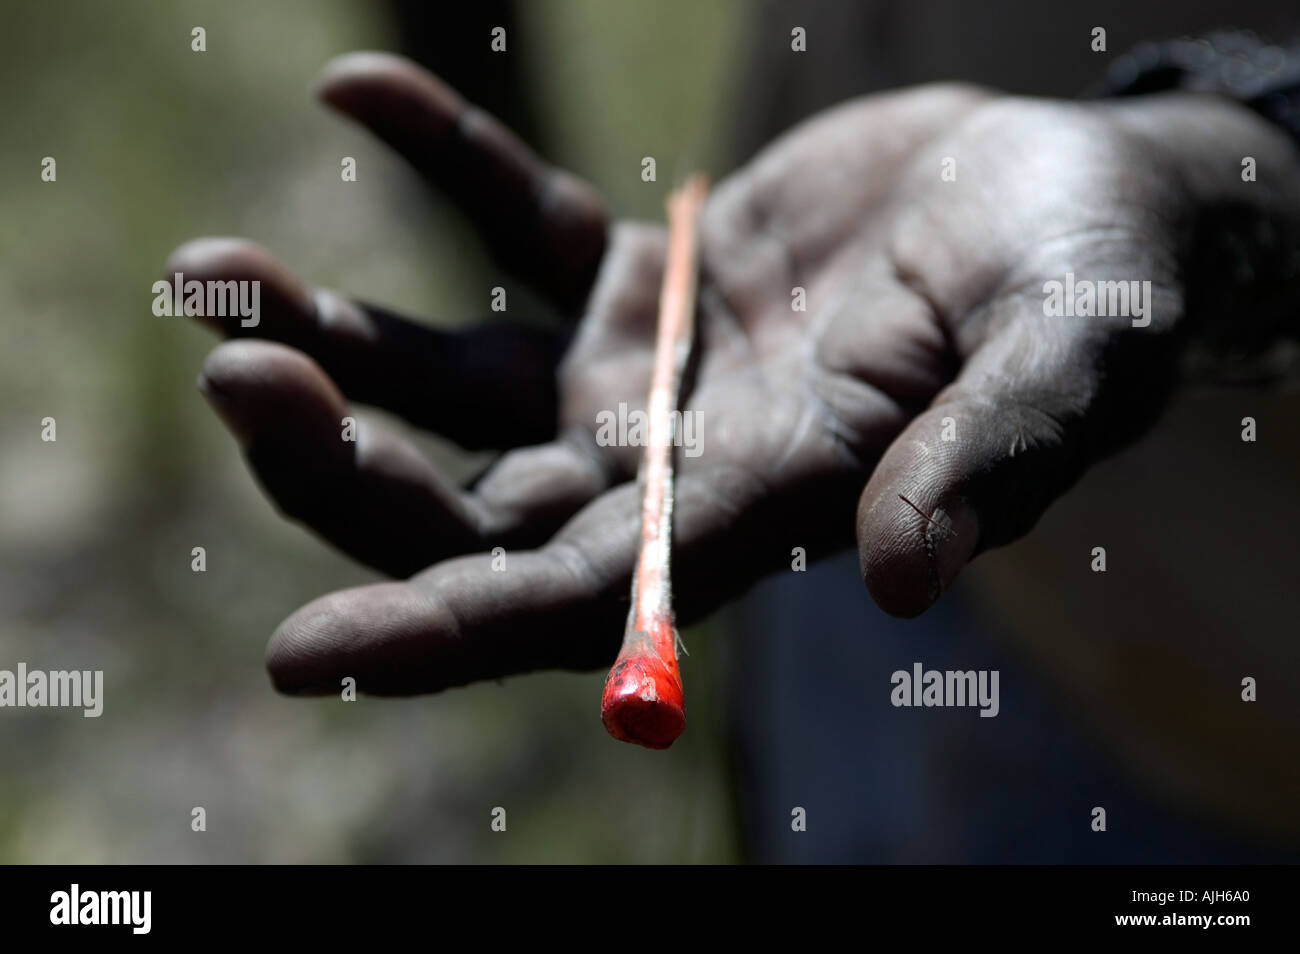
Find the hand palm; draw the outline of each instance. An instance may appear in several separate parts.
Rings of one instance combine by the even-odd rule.
[[[804,549],[810,558],[852,542],[856,528],[867,584],[885,609],[909,616],[927,607],[974,552],[1021,534],[1093,457],[1135,431],[1150,414],[1130,415],[1117,431],[1106,411],[1144,381],[1163,391],[1173,350],[1161,345],[1182,315],[1160,214],[1162,172],[1124,173],[1131,135],[1074,107],[1001,99],[964,87],[934,87],[862,100],[815,117],[717,187],[703,216],[697,362],[682,403],[699,418],[702,454],[679,457],[674,557],[678,612],[689,623]],[[347,674],[372,693],[414,693],[542,667],[598,668],[613,660],[622,632],[638,522],[635,476],[641,449],[597,442],[598,414],[645,407],[664,242],[661,228],[623,223],[606,233],[598,202],[584,185],[542,165],[507,133],[418,69],[388,57],[349,57],[330,72],[322,93],[334,106],[366,123],[460,201],[501,260],[565,306],[586,305],[570,341],[497,324],[447,335],[303,286],[254,245],[198,242],[179,249],[168,268],[190,276],[263,280],[263,340],[222,344],[206,362],[202,385],[243,443],[254,470],[280,507],[359,559],[409,580],[344,590],[311,603],[279,627],[268,660],[279,688],[331,692]],[[1044,319],[1040,287],[1068,267],[1154,281],[1159,319],[1137,345],[1125,323]],[[526,447],[510,451],[468,492],[453,487],[401,437],[371,427],[353,447],[338,441],[345,395],[392,409],[467,446]],[[1032,143],[1021,157],[1007,151],[1008,134]],[[957,160],[955,183],[939,178],[944,158]],[[498,573],[488,550],[505,547],[506,570]]]

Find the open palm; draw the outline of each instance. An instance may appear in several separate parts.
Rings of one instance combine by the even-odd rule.
[[[1014,99],[948,84],[865,98],[823,113],[787,134],[715,189],[703,215],[697,354],[682,405],[699,420],[699,456],[679,455],[674,550],[677,608],[683,623],[704,615],[804,549],[810,560],[858,541],[866,584],[886,611],[911,616],[925,609],[976,552],[1020,536],[1088,464],[1142,430],[1171,385],[1187,313],[1186,242],[1178,215],[1212,193],[1124,109]],[[370,127],[460,204],[501,262],[579,320],[567,334],[495,323],[447,333],[305,286],[254,244],[203,239],[179,248],[166,268],[191,278],[262,280],[262,322],[254,329],[214,319],[231,338],[211,353],[200,382],[279,507],[358,559],[404,580],[333,592],[298,611],[277,629],[267,657],[276,686],[288,692],[333,692],[347,675],[368,693],[416,693],[545,667],[596,668],[611,663],[622,636],[639,519],[635,479],[641,448],[597,441],[599,415],[645,408],[665,239],[657,225],[607,222],[592,189],[541,162],[509,133],[415,65],[388,55],[358,53],[333,63],[320,86],[325,101]],[[470,490],[454,487],[399,434],[363,425],[354,444],[340,439],[346,399],[385,407],[466,447],[508,450]],[[1045,318],[1042,285],[1071,271],[1097,279],[1151,280],[1153,320]],[[1229,113],[1221,121],[1264,153],[1286,147],[1251,117]],[[1199,135],[1177,100],[1165,107],[1165,130]]]

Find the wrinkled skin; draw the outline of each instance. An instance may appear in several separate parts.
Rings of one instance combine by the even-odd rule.
[[[703,454],[679,458],[674,565],[679,620],[689,624],[805,550],[811,559],[857,542],[866,586],[885,611],[909,617],[929,607],[973,555],[1021,536],[1088,465],[1142,432],[1174,385],[1183,345],[1210,332],[1224,340],[1223,306],[1252,327],[1296,313],[1295,261],[1275,254],[1279,236],[1295,236],[1300,210],[1296,152],[1280,133],[1236,105],[1178,94],[1104,105],[1016,99],[969,86],[930,86],[859,99],[808,120],[716,186],[702,219],[699,338],[686,409],[700,413]],[[645,407],[665,234],[658,225],[607,222],[591,188],[541,162],[510,134],[419,68],[388,55],[356,54],[332,63],[319,85],[324,101],[375,130],[463,208],[500,261],[577,321],[566,335],[494,325],[447,334],[306,286],[254,244],[209,238],[178,248],[165,270],[200,279],[261,279],[263,316],[255,330],[210,318],[230,338],[208,357],[199,384],[241,443],[256,475],[279,508],[361,561],[405,580],[334,592],[297,611],[274,633],[267,660],[282,692],[335,692],[344,675],[372,694],[418,693],[544,667],[599,668],[613,661],[623,631],[638,523],[635,477],[640,448],[596,445],[598,411]],[[509,451],[469,491],[454,487],[399,434],[364,425],[355,445],[339,439],[348,400],[386,407],[465,446]],[[1042,284],[1072,270],[1079,278],[1151,280],[1152,323],[1137,329],[1125,318],[1044,318]],[[1241,182],[1240,156],[1257,157],[1259,182]],[[1224,262],[1225,247],[1254,264],[1248,274]],[[491,570],[492,547],[507,548],[507,572]],[[944,157],[956,159],[956,181],[940,178]],[[806,311],[792,309],[793,287],[806,289]]]

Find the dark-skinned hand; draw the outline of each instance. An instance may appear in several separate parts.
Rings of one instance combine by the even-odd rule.
[[[1175,383],[1185,344],[1296,314],[1296,263],[1276,250],[1296,247],[1300,187],[1295,148],[1268,124],[1230,102],[1178,94],[1102,104],[1024,99],[966,86],[937,85],[866,97],[812,117],[716,186],[703,215],[697,359],[683,407],[700,415],[702,454],[678,459],[673,572],[679,621],[698,620],[804,549],[812,559],[857,542],[866,587],[886,612],[911,617],[928,608],[974,555],[1020,537],[1085,468],[1147,428]],[[173,253],[166,275],[263,282],[259,326],[207,318],[230,338],[207,358],[199,384],[242,445],[252,470],[279,508],[355,558],[401,580],[330,593],[294,613],[274,632],[267,658],[275,686],[285,692],[336,692],[346,675],[371,694],[413,694],[541,668],[599,669],[612,662],[623,634],[638,528],[637,448],[597,445],[597,413],[646,405],[665,233],[657,224],[608,223],[594,189],[540,161],[512,134],[417,66],[385,54],[350,54],[327,67],[318,90],[327,104],[369,127],[460,206],[502,265],[547,295],[574,324],[564,333],[498,324],[441,331],[306,285],[251,242],[195,240]],[[349,400],[386,408],[465,447],[506,452],[469,490],[454,486],[400,434],[362,423],[355,444],[340,438]],[[1069,271],[1082,278],[1152,281],[1151,320],[1045,317],[1043,284]],[[1241,157],[1257,159],[1258,181],[1242,182]],[[507,571],[493,571],[491,549],[506,548]],[[806,311],[791,307],[794,287],[806,289]],[[945,158],[955,159],[956,181],[941,178]]]

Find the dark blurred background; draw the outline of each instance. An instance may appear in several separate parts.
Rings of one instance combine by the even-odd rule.
[[[193,385],[211,338],[184,320],[153,317],[151,288],[170,249],[194,235],[243,235],[264,244],[307,279],[445,325],[483,316],[486,288],[502,280],[448,206],[380,145],[311,101],[308,83],[331,56],[360,47],[406,51],[521,131],[545,156],[596,183],[616,214],[657,219],[673,174],[700,166],[720,177],[791,122],[847,96],[911,82],[966,78],[1025,93],[1074,96],[1133,42],[1229,24],[1288,34],[1295,14],[1285,3],[1086,4],[715,0],[481,2],[467,5],[390,2],[4,2],[0,8],[0,414],[0,667],[105,669],[105,715],[92,721],[71,710],[0,711],[0,862],[275,861],[1132,861],[1293,860],[1300,841],[1300,685],[1295,644],[1300,405],[1295,395],[1203,388],[1185,392],[1147,441],[1091,472],[1026,541],[980,560],[934,612],[910,624],[887,619],[870,605],[851,557],[764,583],[743,605],[686,635],[690,729],[666,754],[608,740],[596,715],[603,674],[542,674],[412,700],[294,701],[273,694],[261,664],[266,637],[285,614],[324,591],[375,579],[274,514]],[[890,708],[889,673],[919,660],[933,668],[1002,668],[1002,716]],[[473,474],[488,460],[427,437],[423,444],[452,474]],[[846,673],[875,670],[880,686],[839,685]],[[489,52],[489,29],[507,26],[508,55]],[[1108,547],[1110,572],[1087,571],[1094,545]],[[1241,676],[1259,678],[1260,702],[1240,702]],[[1108,806],[1109,832],[1089,831],[1091,806]],[[359,182],[340,182],[340,157],[357,157]],[[660,182],[639,180],[643,155],[657,156]],[[1257,418],[1261,441],[1242,444],[1239,420]],[[808,53],[790,53],[791,27],[808,29]],[[40,182],[41,157],[58,159],[58,182]],[[790,832],[792,806],[808,809],[808,832]],[[208,832],[190,832],[191,807],[207,808]],[[58,443],[39,440],[42,417],[58,419]],[[207,548],[207,573],[190,572],[191,547]],[[508,832],[489,830],[493,807],[508,809]],[[1096,25],[1108,29],[1108,53],[1088,46]],[[207,52],[190,51],[192,27],[206,28]],[[532,305],[511,282],[511,313]]]

